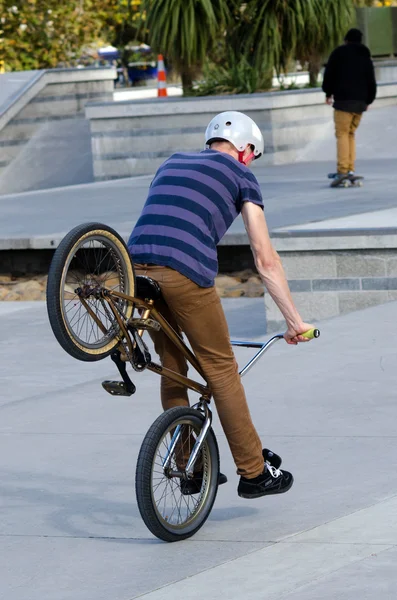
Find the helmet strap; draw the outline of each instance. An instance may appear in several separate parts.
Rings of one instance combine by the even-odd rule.
[[[250,152],[252,153],[245,159],[243,158],[245,151],[245,150],[241,151],[238,151],[238,161],[243,164],[246,165],[251,159],[255,159],[255,155],[254,152]]]

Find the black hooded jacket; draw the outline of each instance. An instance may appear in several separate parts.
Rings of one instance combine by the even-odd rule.
[[[374,101],[376,94],[376,84],[373,65],[369,49],[364,45],[360,43],[353,43],[349,42],[338,47],[331,53],[330,57],[325,69],[322,88],[327,97],[334,96],[334,109],[350,112],[362,112],[366,110],[367,106]]]

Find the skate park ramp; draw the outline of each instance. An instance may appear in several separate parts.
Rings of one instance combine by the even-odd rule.
[[[393,106],[376,108],[376,100],[373,107],[372,105],[367,112],[363,114],[362,120],[356,133],[356,147],[358,160],[387,159],[397,158],[397,106]],[[318,138],[310,143],[298,153],[297,162],[327,161],[336,156],[336,146],[333,120],[330,120],[318,134]]]
[[[110,67],[80,69],[54,69],[0,74],[0,194],[14,193],[93,182],[93,171],[90,128],[84,113],[85,104],[90,101],[109,101],[113,96],[115,70]]]
[[[41,71],[37,70],[27,71],[8,73],[1,74],[0,83],[1,81],[0,90],[0,115],[2,115],[13,99],[22,93],[24,89],[29,87],[37,78]]]
[[[37,131],[14,160],[5,168],[0,177],[0,194],[17,193],[27,191],[94,182],[89,122],[82,118],[77,117],[70,119],[42,122]]]

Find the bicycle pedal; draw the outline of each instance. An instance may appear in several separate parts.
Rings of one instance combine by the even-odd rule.
[[[134,384],[132,384],[132,387],[127,388],[127,386],[124,382],[107,380],[102,382],[102,386],[109,394],[117,396],[130,396],[135,393],[136,389]]]
[[[151,330],[158,331],[161,329],[160,324],[156,321],[150,318],[143,319],[135,318],[130,318],[128,321],[128,326],[129,326],[135,329]]]

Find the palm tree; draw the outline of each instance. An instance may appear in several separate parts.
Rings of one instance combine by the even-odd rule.
[[[245,30],[240,37],[244,42],[245,52],[253,65],[259,70],[276,68],[276,70],[285,70],[294,53],[297,42],[301,37],[305,29],[309,29],[315,25],[315,14],[313,6],[315,0],[248,0],[244,8],[245,22]]]
[[[145,17],[145,24],[149,43],[155,52],[164,54],[181,76],[184,95],[191,93],[194,77],[201,69],[209,52],[211,51],[226,29],[230,14],[229,7],[235,0],[142,0],[142,7]]]
[[[353,25],[355,12],[353,0],[312,0],[314,14],[315,18],[310,27],[306,27],[301,38],[297,40],[295,55],[302,62],[308,62],[310,85],[314,87],[316,85],[322,62],[329,52],[337,45],[342,42],[344,36],[348,30]]]
[[[243,41],[244,51],[252,64],[257,70],[262,70],[275,68],[279,72],[287,69],[291,59],[296,58],[309,63],[310,76],[311,84],[315,85],[321,65],[322,60],[331,48],[343,39],[343,35],[352,23],[354,12],[353,0],[248,0],[245,5],[244,12],[245,19],[241,21],[241,27],[238,36]]]

